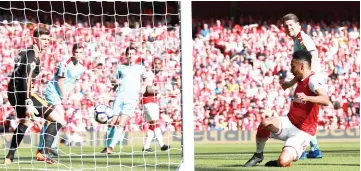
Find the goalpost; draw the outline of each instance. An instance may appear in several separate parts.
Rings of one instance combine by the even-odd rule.
[[[0,170],[103,170],[166,170],[193,171],[195,166],[194,149],[193,79],[193,53],[191,1],[186,0],[177,2],[155,1],[135,2],[101,1],[41,2],[11,1],[0,4],[0,38],[4,41],[0,42],[0,80],[6,82],[14,64],[14,60],[20,51],[31,44],[32,30],[39,26],[48,28],[51,32],[51,44],[49,48],[41,58],[41,72],[37,78],[35,88],[40,95],[44,95],[46,83],[52,79],[55,72],[54,68],[58,62],[71,56],[71,48],[74,43],[80,43],[85,45],[85,59],[83,63],[87,68],[86,73],[81,77],[81,81],[76,85],[65,105],[58,110],[65,113],[67,124],[60,134],[58,142],[60,158],[52,157],[59,162],[55,165],[49,165],[38,161],[34,158],[39,142],[40,119],[28,130],[15,155],[14,163],[10,165],[4,165],[0,163]],[[160,117],[167,115],[173,119],[173,123],[161,123],[164,143],[171,146],[170,150],[162,152],[154,137],[151,147],[156,151],[149,153],[141,152],[146,135],[143,129],[146,124],[141,118],[142,114],[141,106],[136,109],[135,119],[130,120],[123,144],[118,143],[112,155],[103,155],[98,153],[104,148],[106,125],[100,125],[93,120],[93,110],[95,105],[102,104],[111,105],[109,100],[114,100],[114,94],[110,93],[107,81],[114,74],[116,66],[122,58],[125,48],[131,45],[138,47],[144,54],[138,54],[147,60],[156,57],[164,59],[166,72],[163,93],[160,97],[161,108],[165,108]],[[0,161],[2,162],[8,152],[13,132],[11,127],[19,121],[9,116],[15,112],[7,101],[7,85],[0,84],[0,101],[5,103],[0,109],[8,119],[6,123],[0,119]],[[181,121],[181,130],[173,131],[177,126]],[[178,76],[181,80],[178,85],[174,82]],[[129,27],[124,26],[127,22]]]
[[[191,1],[182,1],[180,10],[181,16],[181,54],[182,86],[182,146],[182,156],[183,162],[180,167],[180,170],[185,171],[194,171],[194,128],[193,95],[193,56],[192,49],[193,51],[192,29],[192,16],[191,11],[192,7],[191,5]]]

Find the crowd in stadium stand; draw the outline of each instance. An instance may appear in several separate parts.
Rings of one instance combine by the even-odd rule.
[[[264,23],[247,25],[234,25],[231,20],[226,22],[212,19],[208,21],[201,21],[195,37],[194,49],[195,65],[194,88],[196,105],[195,110],[197,129],[202,130],[224,129],[233,130],[256,130],[262,118],[277,115],[287,115],[292,97],[293,88],[285,91],[281,89],[280,82],[292,79],[290,71],[290,63],[293,50],[293,40],[286,36],[280,22],[273,24]],[[319,129],[336,129],[359,128],[360,64],[359,54],[360,48],[359,44],[360,38],[359,23],[334,23],[327,25],[323,23],[302,23],[303,30],[311,36],[317,46],[322,67],[322,75],[328,87],[328,94],[332,103],[327,107],[323,107],[319,116]]]
[[[194,110],[196,130],[256,130],[262,118],[277,115],[286,115],[291,102],[293,89],[281,90],[280,82],[291,79],[290,67],[291,55],[293,51],[293,42],[291,38],[287,37],[279,22],[272,24],[263,23],[247,25],[238,25],[228,21],[214,20],[193,21],[199,26],[193,42],[194,78]],[[163,130],[181,130],[180,83],[180,51],[179,26],[170,29],[160,21],[154,27],[150,25],[140,28],[139,23],[133,22],[107,23],[103,25],[96,23],[90,27],[87,22],[69,25],[56,22],[52,26],[45,25],[51,32],[51,45],[41,59],[42,71],[38,78],[35,89],[40,94],[45,91],[47,81],[51,80],[55,71],[57,63],[71,56],[71,50],[74,42],[81,42],[85,48],[85,57],[82,62],[88,69],[64,103],[64,108],[56,108],[61,112],[65,112],[67,124],[63,131],[70,132],[100,130],[104,130],[105,126],[96,123],[93,118],[93,106],[99,104],[111,105],[114,94],[110,81],[117,65],[122,61],[126,47],[133,46],[137,48],[139,57],[143,59],[148,69],[153,58],[158,57],[164,60],[164,71],[161,76],[162,80],[160,97],[161,117],[160,121]],[[332,103],[327,107],[323,107],[319,116],[319,129],[334,129],[359,128],[360,118],[360,74],[359,44],[360,38],[359,25],[355,23],[302,23],[304,31],[312,37],[318,49],[322,64],[322,74],[328,86],[328,94]],[[2,106],[0,113],[0,132],[11,132],[16,128],[17,122],[14,111],[7,99],[7,92],[8,76],[13,69],[14,59],[20,50],[30,45],[32,41],[32,31],[36,25],[5,21],[0,24],[0,102]],[[136,111],[136,117],[131,120],[127,129],[137,131],[145,129],[141,106]],[[41,126],[42,120],[38,119],[31,130],[38,132]]]

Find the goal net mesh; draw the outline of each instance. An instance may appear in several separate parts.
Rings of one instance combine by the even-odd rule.
[[[60,157],[53,157],[58,164],[50,165],[36,160],[35,156],[39,142],[40,130],[46,121],[38,117],[28,129],[24,138],[15,155],[14,164],[8,165],[0,164],[0,170],[99,170],[103,169],[112,170],[175,170],[182,161],[181,138],[181,88],[180,55],[179,2],[94,2],[66,2],[62,1],[38,2],[16,1],[18,2],[1,2],[0,9],[0,97],[1,102],[0,121],[0,155],[1,161],[7,156],[13,133],[19,123],[15,111],[7,99],[7,88],[10,74],[14,66],[14,60],[19,52],[32,44],[32,35],[35,28],[44,27],[51,31],[50,46],[41,57],[41,71],[36,79],[34,91],[43,97],[48,81],[52,80],[58,63],[72,56],[72,46],[76,43],[83,44],[85,56],[82,63],[87,69],[61,106],[56,106],[56,112],[64,114],[66,124],[61,130],[57,139]],[[151,63],[154,58],[159,58],[163,60],[163,71],[160,77],[159,96],[160,118],[158,122],[162,131],[164,143],[172,147],[167,151],[161,151],[157,142],[152,142],[151,147],[155,152],[142,152],[148,126],[143,116],[143,107],[140,103],[135,110],[135,117],[131,118],[126,127],[126,134],[123,142],[118,144],[110,155],[105,155],[100,153],[105,146],[107,125],[97,123],[94,119],[94,106],[101,104],[111,106],[115,97],[110,81],[118,65],[125,59],[125,49],[130,46],[137,48],[137,54],[147,69],[151,69]]]

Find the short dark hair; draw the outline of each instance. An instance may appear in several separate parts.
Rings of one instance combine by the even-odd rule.
[[[50,33],[48,29],[42,27],[38,27],[38,28],[34,30],[33,37],[40,37],[42,35],[50,35]]]
[[[296,22],[300,22],[299,21],[298,17],[294,14],[292,13],[288,13],[290,14],[286,14],[286,15],[282,17],[282,21],[284,24],[285,21],[292,20]]]
[[[72,51],[73,53],[78,49],[83,49],[84,48],[81,44],[77,43],[73,45]]]
[[[158,60],[162,63],[164,62],[158,57],[155,57],[152,62],[152,67],[154,70],[155,66],[155,61]]]
[[[292,56],[293,58],[293,59],[307,62],[307,63],[310,67],[312,63],[311,60],[312,62],[312,57],[311,53],[305,50],[297,50],[299,51],[295,51]]]
[[[131,46],[127,48],[126,49],[126,56],[128,56],[130,50],[134,50],[136,53],[136,48],[135,48]]]

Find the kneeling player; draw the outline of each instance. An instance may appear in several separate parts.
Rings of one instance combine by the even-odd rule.
[[[310,52],[312,56],[312,63],[311,70],[316,73],[316,74],[321,72],[321,68],[320,60],[318,56],[318,52],[315,44],[311,37],[304,32],[302,31],[300,23],[297,16],[291,13],[286,15],[282,18],[282,19],[284,27],[285,30],[287,35],[291,37],[294,41],[294,51],[301,50],[306,50]],[[320,149],[318,145],[316,136],[314,136],[310,142],[310,146],[311,148],[308,154],[304,152],[301,157],[300,159],[311,158],[322,158],[322,154]],[[283,89],[287,89],[288,88],[293,87],[293,85],[297,83],[297,82],[296,78],[288,82],[285,82],[281,85]]]
[[[285,141],[285,144],[278,160],[268,161],[265,166],[286,167],[290,166],[291,162],[299,159],[305,150],[313,136],[316,134],[318,116],[320,105],[327,106],[329,103],[329,99],[327,95],[325,86],[321,79],[311,71],[311,54],[306,51],[302,50],[294,52],[291,64],[291,71],[297,80],[298,82],[294,94],[294,98],[291,104],[290,110],[287,116],[282,116],[279,118],[274,117],[268,118],[262,121],[258,128],[256,138],[256,145],[257,149],[253,157],[243,166],[248,167],[254,166],[263,161],[263,152],[265,144],[269,137]]]
[[[152,70],[154,70],[154,74],[152,71],[148,71],[147,74],[147,79],[148,84],[146,88],[146,91],[143,96],[143,106],[145,117],[146,122],[149,123],[149,128],[147,132],[147,137],[144,146],[143,151],[151,152],[153,150],[149,147],[155,135],[160,146],[162,151],[166,151],[171,147],[164,144],[163,139],[162,133],[157,122],[159,119],[159,106],[157,103],[157,97],[158,91],[154,88],[159,84],[157,81],[157,75],[161,72],[162,66],[162,62],[159,58],[155,58],[152,65]]]

